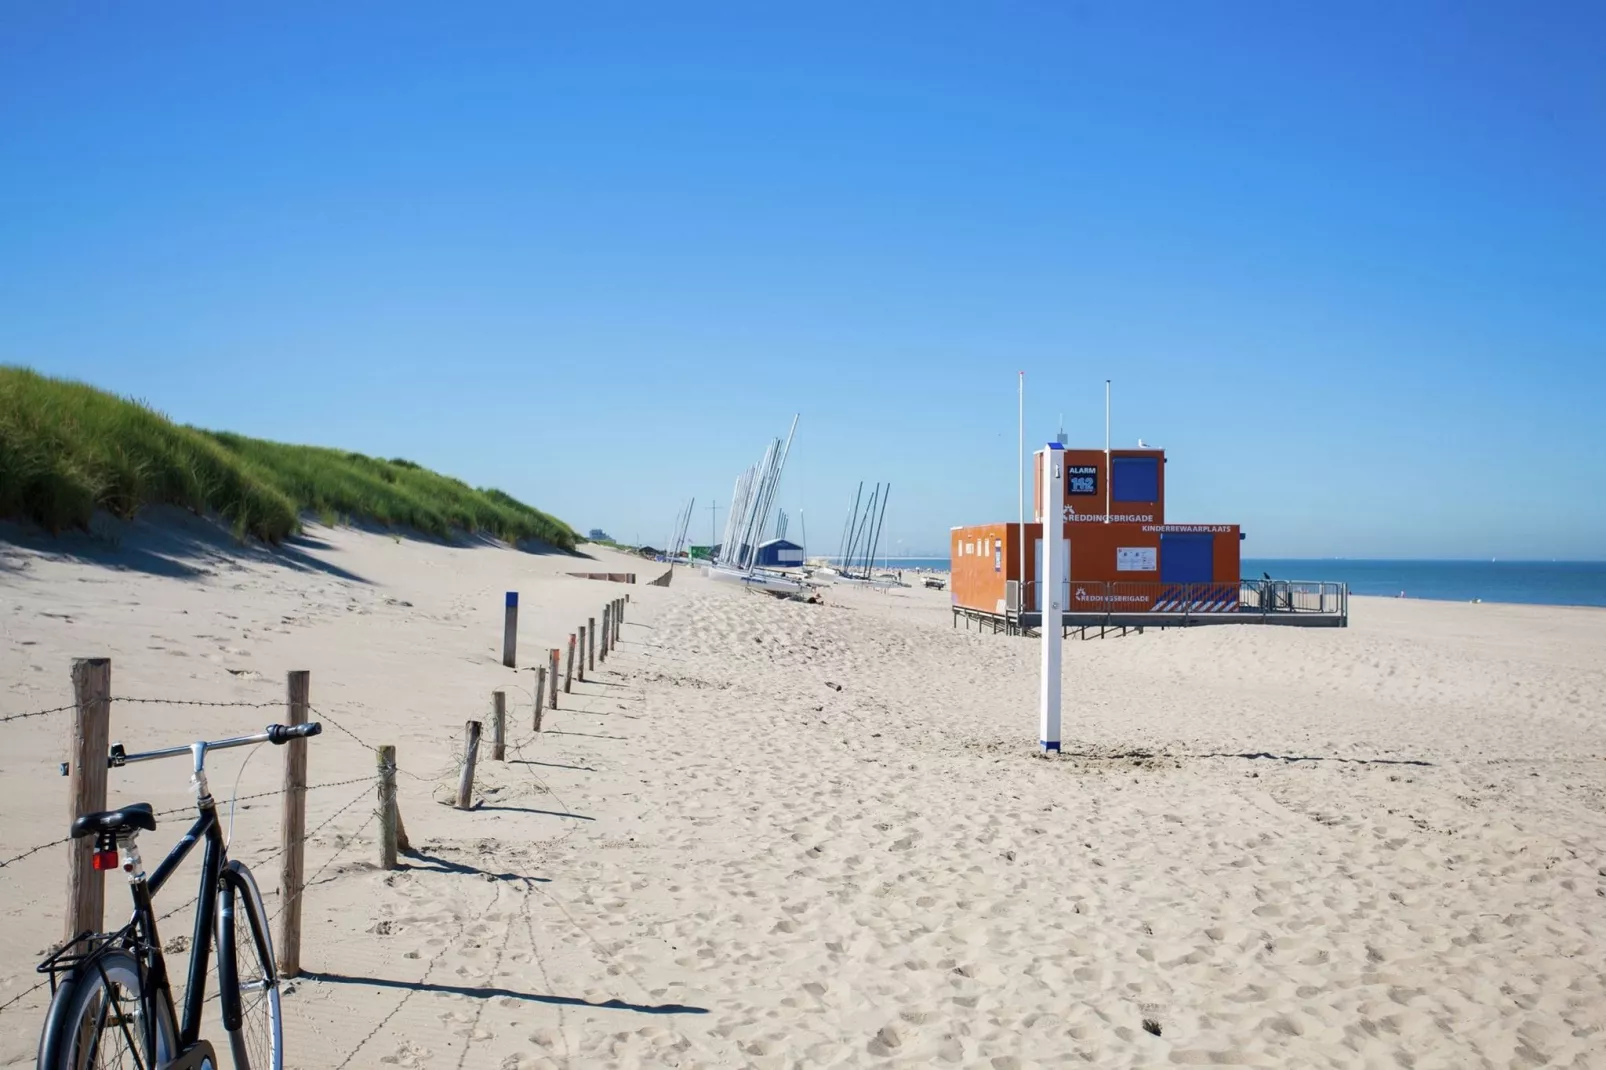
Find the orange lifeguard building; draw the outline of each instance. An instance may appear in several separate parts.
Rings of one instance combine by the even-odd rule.
[[[1162,449],[1063,450],[1065,497],[1047,518],[1041,496],[1041,478],[1033,478],[1033,523],[1004,522],[953,528],[951,534],[951,590],[954,613],[1002,622],[1009,630],[1038,623],[1043,522],[1060,522],[1064,529],[1067,623],[1097,623],[1119,616],[1125,622],[1140,614],[1153,624],[1178,615],[1189,621],[1207,616],[1222,618],[1248,609],[1250,618],[1261,618],[1273,607],[1255,591],[1247,606],[1241,592],[1240,545],[1243,535],[1238,524],[1169,523],[1165,510],[1166,456]],[[1035,456],[1034,476],[1040,476],[1044,450]]]

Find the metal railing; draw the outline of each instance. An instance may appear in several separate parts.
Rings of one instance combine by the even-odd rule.
[[[1245,579],[1238,581],[1186,584],[1151,581],[1085,581],[1069,580],[1065,611],[1071,613],[1179,613],[1191,616],[1236,613],[1268,615],[1299,614],[1321,614],[1347,617],[1349,592],[1347,584],[1323,581]],[[1040,612],[1038,600],[1039,582],[1031,581],[1024,585],[1026,613]]]
[[[1245,579],[1240,582],[1240,600],[1243,611],[1270,613],[1306,613],[1347,615],[1349,591],[1347,584],[1327,581]]]

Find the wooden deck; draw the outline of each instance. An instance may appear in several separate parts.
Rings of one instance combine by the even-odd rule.
[[[1299,627],[1348,627],[1347,611],[1266,611],[1244,609],[1233,612],[1063,612],[1062,634],[1067,636],[1074,630],[1086,639],[1090,630],[1097,629],[1101,638],[1114,629],[1125,635],[1130,629],[1140,633],[1146,628],[1188,627],[1223,625],[1265,625]],[[977,630],[1001,634],[1037,634],[1042,622],[1042,614],[1036,612],[1000,614],[956,606],[952,608],[954,628],[963,620],[968,631],[974,623]]]

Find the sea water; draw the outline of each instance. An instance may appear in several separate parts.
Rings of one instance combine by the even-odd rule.
[[[1557,605],[1606,606],[1606,562],[1561,562],[1302,559],[1243,559],[1242,576],[1257,579],[1267,572],[1275,579],[1336,581],[1348,583],[1353,594],[1430,599]]]
[[[1259,579],[1266,572],[1276,579],[1346,582],[1354,594],[1428,599],[1606,607],[1606,562],[1561,562],[1320,559],[1245,559],[1241,566],[1242,577]],[[949,569],[949,559],[930,557],[877,558],[875,570]]]

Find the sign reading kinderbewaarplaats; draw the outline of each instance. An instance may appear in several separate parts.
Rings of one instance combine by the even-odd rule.
[[[1157,570],[1157,550],[1152,547],[1123,547],[1117,549],[1117,570],[1122,572],[1141,571],[1151,572]]]

